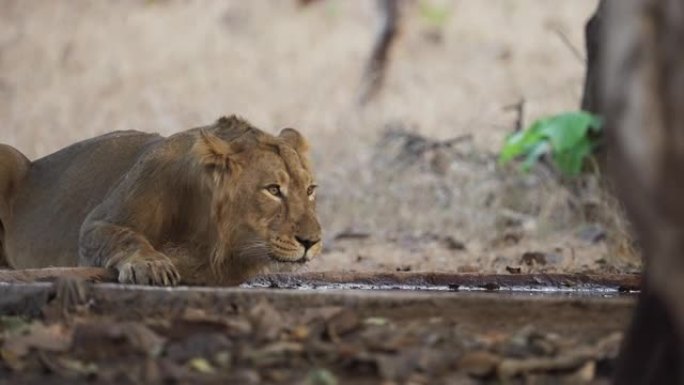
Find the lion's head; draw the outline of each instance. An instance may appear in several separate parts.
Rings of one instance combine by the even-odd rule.
[[[307,143],[299,132],[291,128],[284,128],[278,136],[268,134],[252,126],[243,120],[233,116],[228,118],[222,118],[214,125],[199,129],[193,150],[202,166],[205,181],[211,196],[211,215],[218,228],[216,247],[212,254],[211,267],[216,270],[225,270],[238,264],[249,267],[270,261],[295,263],[308,261],[321,252],[321,230],[316,213],[316,185],[307,156]]]

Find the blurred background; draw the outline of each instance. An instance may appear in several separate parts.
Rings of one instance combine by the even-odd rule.
[[[0,0],[0,141],[16,147],[33,160],[77,141],[115,130],[132,129],[167,134],[211,123],[221,115],[239,114],[264,130],[275,133],[286,125],[298,128],[310,140],[319,186],[319,211],[325,234],[326,252],[306,268],[310,270],[439,271],[478,272],[577,271],[630,272],[641,267],[630,246],[620,212],[590,174],[571,184],[540,166],[525,174],[497,164],[498,153],[508,134],[542,116],[579,109],[585,72],[584,25],[595,9],[597,1],[495,0],[406,0],[401,3],[398,31],[387,51],[383,75],[368,73],[372,53],[385,16],[379,1],[217,0],[125,0],[113,2]]]

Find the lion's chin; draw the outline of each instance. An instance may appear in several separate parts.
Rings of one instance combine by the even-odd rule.
[[[278,255],[271,253],[269,253],[269,257],[272,261],[280,263],[303,264],[309,260],[306,257],[306,255],[302,255],[298,257],[296,256],[284,256]]]

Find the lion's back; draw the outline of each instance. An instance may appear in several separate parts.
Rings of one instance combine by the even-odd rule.
[[[27,174],[15,198],[12,219],[6,235],[9,263],[16,268],[75,265],[78,260],[77,244],[80,226],[87,214],[104,199],[107,194],[135,163],[145,150],[163,138],[158,135],[132,131],[119,131],[76,143],[52,154],[32,162]]]

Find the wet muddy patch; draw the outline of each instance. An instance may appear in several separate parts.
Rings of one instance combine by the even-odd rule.
[[[258,277],[243,285],[245,287],[277,288],[284,289],[341,290],[405,290],[428,291],[474,291],[536,293],[561,293],[591,295],[601,295],[615,293],[635,293],[639,291],[641,283],[640,275],[632,274],[463,274],[437,273],[395,273],[323,272],[318,273],[284,274],[272,274]]]

